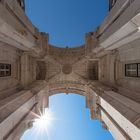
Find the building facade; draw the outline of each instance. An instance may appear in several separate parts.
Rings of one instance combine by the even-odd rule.
[[[140,0],[109,0],[109,6],[110,11],[105,20],[95,32],[90,32],[85,35],[85,44],[74,48],[59,48],[49,43],[49,34],[40,32],[30,21],[24,11],[25,5],[23,0],[0,0],[0,140],[19,140],[23,133],[33,125],[31,120],[35,118],[33,112],[39,114],[38,109],[43,111],[45,107],[48,107],[49,97],[58,93],[76,93],[86,97],[86,105],[90,110],[92,119],[98,119],[101,121],[104,128],[111,132],[115,140],[140,140]]]

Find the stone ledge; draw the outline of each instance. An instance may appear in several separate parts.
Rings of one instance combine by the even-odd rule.
[[[0,123],[14,112],[20,107],[24,104],[34,96],[46,86],[45,82],[46,83],[47,82],[41,81],[37,81],[33,83],[28,87],[28,88],[14,94],[0,101]]]

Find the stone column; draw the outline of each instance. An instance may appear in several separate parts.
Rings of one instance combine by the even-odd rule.
[[[29,83],[29,75],[30,77],[29,72],[29,55],[27,53],[23,53],[21,57],[21,83],[23,87],[26,87]]]
[[[28,54],[29,53],[24,52],[21,57],[21,85],[24,87],[28,86],[30,84],[34,81],[35,81],[36,77],[36,61],[33,57]]]
[[[5,103],[5,111],[6,112],[2,113],[1,118],[3,117],[3,119],[1,119],[0,126],[0,140],[19,140],[19,138],[24,132],[28,127],[27,126],[27,125],[32,126],[28,123],[31,121],[36,117],[34,113],[35,113],[36,102],[35,97],[30,98],[30,99],[26,97],[30,97],[31,94],[30,91],[26,91],[28,92],[23,93],[27,95],[25,95],[18,98],[18,101],[15,97],[10,103],[9,101],[10,106],[8,108],[8,102],[7,105]],[[16,105],[20,107],[15,110],[11,110],[14,112],[7,112],[13,108],[10,107],[15,107]],[[29,99],[20,106],[19,105],[19,102],[23,102],[21,101],[26,99],[25,98]],[[8,116],[3,116],[6,114],[8,114]],[[13,101],[15,100],[16,102]],[[3,112],[2,109],[1,111]]]
[[[90,109],[91,120],[92,119],[98,119],[99,118],[98,115],[98,108],[97,101],[98,103],[98,98],[96,94],[92,89],[88,88],[87,91],[88,95],[87,93],[86,100],[86,107]]]
[[[98,105],[100,109],[100,119],[106,126],[106,127],[112,134],[115,139],[116,140],[139,140],[140,136],[140,104],[132,100],[117,93],[112,91],[104,91],[104,93],[99,97],[99,101]]]
[[[109,61],[110,65],[110,74],[109,72],[110,76],[110,85],[115,86],[116,82],[116,74],[117,66],[116,68],[117,59],[118,51],[113,51],[110,55],[110,63]]]
[[[110,76],[110,83],[113,85],[115,82],[114,76],[115,74],[115,55],[114,54],[110,54],[110,74],[109,72]]]
[[[39,112],[39,114],[44,112],[46,107],[47,109],[49,106],[49,95],[46,88],[44,90],[38,93],[37,97],[38,99],[37,98],[38,103],[37,108],[36,107],[38,114]],[[47,86],[47,88],[48,88],[48,87]]]
[[[93,44],[93,37],[94,33],[92,31],[91,33],[87,33],[85,39],[86,37],[86,45],[85,43],[86,49],[86,53],[85,51],[86,55],[86,56],[92,52]]]
[[[47,93],[44,93],[42,97],[42,110],[44,111],[46,107],[47,109],[49,106],[49,98]]]
[[[20,121],[18,125],[14,128],[12,132],[8,137],[8,138],[5,139],[8,140],[20,140],[20,139],[25,132],[26,130],[30,129],[33,125],[34,120],[36,117],[36,116],[32,114],[35,112],[35,108],[21,121]]]
[[[100,58],[99,63],[99,80],[100,82],[104,82],[105,84],[110,85],[110,73],[112,76],[112,73],[110,71],[110,65],[111,57],[110,53]]]

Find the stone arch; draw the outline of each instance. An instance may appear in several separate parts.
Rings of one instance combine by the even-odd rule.
[[[73,93],[79,95],[84,96],[86,100],[86,108],[89,108],[90,110],[92,120],[93,119],[98,118],[96,113],[97,111],[97,101],[98,97],[96,93],[91,89],[89,85],[85,84],[77,83],[69,83],[61,82],[63,83],[58,83],[46,84],[48,85],[44,88],[43,92],[40,93],[42,94],[38,94],[38,102],[39,100],[38,107],[41,108],[39,109],[43,111],[44,109],[49,107],[49,97],[57,94],[63,93],[70,94],[68,93]]]
[[[86,107],[87,108],[90,110],[90,114],[92,119],[95,119],[95,115],[93,118],[93,114],[96,115],[92,112],[94,112],[96,111],[92,109],[94,109],[94,104],[95,106],[96,102],[93,104],[93,100],[91,99],[94,99],[94,101],[97,101],[93,98],[96,98],[95,93],[90,87],[90,86],[86,84],[76,83],[67,83],[63,82],[61,83],[57,83],[47,84],[47,85],[44,89],[44,91],[41,91],[41,95],[42,93],[46,96],[42,99],[46,99],[47,97],[47,105],[49,101],[49,97],[52,96],[63,93],[69,94],[70,93],[85,97]],[[21,133],[19,133],[23,135],[25,132],[27,130],[33,126],[33,121],[29,121],[27,125],[26,123],[26,129]],[[42,102],[43,104],[42,100],[38,99],[37,100]],[[98,117],[97,119],[99,119]],[[101,123],[103,123],[102,121]],[[48,107],[49,109],[49,106]]]
[[[65,83],[50,84],[49,84],[48,88],[49,96],[56,95],[54,94],[61,93],[67,93],[65,94],[71,93],[80,94],[78,95],[87,96],[89,92],[90,95],[89,91],[89,87],[87,85],[76,83],[67,83],[63,82]]]

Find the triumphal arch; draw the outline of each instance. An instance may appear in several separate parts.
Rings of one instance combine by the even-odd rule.
[[[38,110],[43,111],[46,106],[48,108],[49,96],[59,93],[76,93],[86,97],[86,107],[90,109],[92,119],[99,119],[102,123],[103,127],[112,133],[115,140],[140,140],[140,0],[109,0],[109,13],[104,22],[94,31],[85,34],[85,44],[72,48],[59,48],[49,43],[49,36],[47,33],[39,32],[37,28],[33,25],[25,14],[25,7],[24,0],[0,0],[0,140],[19,140],[23,133],[32,126],[32,121],[35,117],[32,112],[39,113]]]

